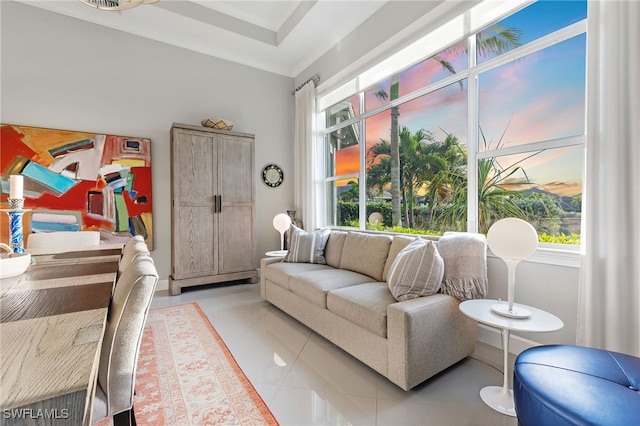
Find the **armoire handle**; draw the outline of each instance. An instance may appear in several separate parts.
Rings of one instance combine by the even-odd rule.
[[[214,213],[218,213],[222,212],[222,202],[221,195],[215,195],[213,196],[214,208]]]

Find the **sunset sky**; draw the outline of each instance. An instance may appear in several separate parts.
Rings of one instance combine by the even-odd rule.
[[[516,61],[493,69],[480,75],[479,121],[488,143],[494,146],[504,134],[501,144],[507,146],[585,134],[585,54],[586,38],[584,34]],[[439,141],[444,138],[444,131],[454,134],[463,143],[467,144],[467,84],[466,79],[461,87],[458,83],[400,105],[399,125],[408,127],[413,132],[423,129],[432,132]],[[579,146],[543,152],[522,164],[531,180],[551,192],[571,196],[581,193],[583,151]],[[581,1],[555,2],[543,1],[535,3],[517,14],[504,20],[501,25],[522,29],[522,42],[526,43],[586,17],[586,3]],[[400,96],[448,75],[436,61],[427,61],[400,74]],[[368,147],[383,139],[389,141],[390,113],[386,111],[366,119],[366,142]],[[354,146],[339,151],[336,161],[337,175],[358,172],[358,147]],[[466,54],[449,58],[457,72],[466,69]],[[370,90],[365,99],[366,110],[381,105]],[[379,86],[388,92],[390,81],[385,81]],[[504,164],[517,160],[516,156],[500,160]]]

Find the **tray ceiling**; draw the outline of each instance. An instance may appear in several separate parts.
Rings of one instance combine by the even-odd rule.
[[[96,10],[83,4],[77,0],[20,0],[20,2],[50,11],[205,54],[291,77],[296,76],[365,21],[388,1],[384,0],[365,1],[361,0],[293,0],[279,1],[257,0],[252,1],[176,0],[161,0],[156,3],[118,12]]]

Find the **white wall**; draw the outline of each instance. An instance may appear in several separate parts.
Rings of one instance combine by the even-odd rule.
[[[235,123],[234,130],[256,134],[256,160],[254,170],[256,175],[257,261],[265,251],[279,248],[279,235],[273,228],[271,222],[274,214],[293,207],[293,187],[291,177],[293,158],[291,150],[293,135],[293,79],[225,61],[49,12],[19,3],[1,1],[1,68],[0,119],[2,123],[151,138],[152,144],[154,258],[161,279],[167,279],[170,271],[170,168],[169,131],[173,122],[198,125],[203,118],[215,116],[227,118]],[[266,187],[259,178],[262,167],[271,161],[279,164],[285,171],[285,180],[282,186],[274,189]]]
[[[513,332],[511,352],[517,353],[529,346],[523,339],[546,344],[576,344],[576,338],[578,288],[580,271],[578,267],[548,264],[529,261],[519,263],[516,272],[515,302],[539,308],[552,313],[561,319],[564,324],[563,329],[552,333],[525,333]],[[490,256],[488,260],[489,298],[507,300],[507,267],[501,259]],[[493,334],[482,328],[479,333],[479,340],[500,346],[499,336],[494,330]]]

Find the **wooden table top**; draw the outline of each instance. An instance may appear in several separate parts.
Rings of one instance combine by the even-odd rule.
[[[0,390],[0,404],[4,424],[88,424],[90,420],[90,408],[96,377],[107,312],[120,258],[119,248],[103,247],[96,249],[68,252],[31,253],[35,262],[20,276],[0,280]],[[47,409],[50,420],[37,415]]]

